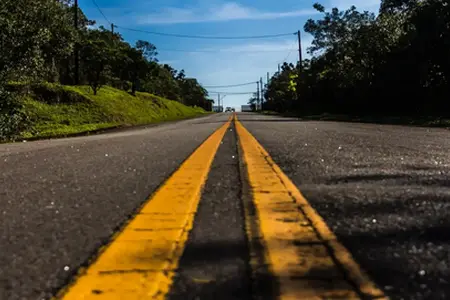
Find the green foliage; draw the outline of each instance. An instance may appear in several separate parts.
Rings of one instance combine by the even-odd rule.
[[[62,85],[54,83],[31,83],[33,84],[15,83],[11,82],[6,85],[6,89],[10,92],[14,93],[15,97],[30,97],[44,103],[53,104],[63,103],[66,104],[78,103],[87,101],[86,98],[76,93],[72,92]]]
[[[84,99],[70,104],[62,102],[56,103],[41,102],[37,99],[43,99],[38,95],[30,95],[25,98],[23,110],[27,112],[30,124],[27,131],[21,132],[20,137],[50,137],[71,134],[117,126],[137,125],[163,121],[174,120],[197,116],[205,113],[204,109],[188,107],[177,102],[161,98],[150,94],[137,92],[135,97],[123,91],[106,86],[99,90],[95,96],[91,91],[89,86],[60,86],[71,99]]]
[[[168,65],[158,64],[156,46],[147,41],[138,40],[134,47],[124,41],[121,35],[110,31],[101,26],[97,30],[90,27],[96,23],[88,19],[78,7],[76,23],[73,0],[2,0],[0,6],[0,106],[2,110],[0,138],[20,134],[27,118],[21,114],[24,99],[28,99],[27,104],[34,103],[31,107],[49,107],[48,111],[61,109],[68,112],[86,108],[96,110],[86,100],[92,99],[86,96],[80,97],[80,93],[70,93],[63,85],[75,84],[77,77],[80,85],[89,85],[91,93],[96,96],[104,86],[114,86],[132,94],[127,97],[128,105],[132,105],[131,95],[139,99],[139,92],[148,92],[192,106],[207,108],[212,104],[207,101],[207,93],[195,79],[186,79],[183,70],[179,72]],[[76,57],[79,64],[78,77],[75,72]],[[45,114],[45,109],[35,111]],[[61,111],[55,111],[53,115],[59,115]],[[6,112],[14,114],[8,118]],[[85,115],[91,115],[87,110]],[[40,118],[34,114],[34,119]]]
[[[312,45],[308,50],[313,56],[311,60],[304,61],[301,66],[283,65],[282,71],[271,78],[265,96],[268,100],[264,108],[280,112],[295,111],[305,114],[321,114],[326,112],[335,114],[360,115],[450,116],[450,103],[447,99],[450,91],[450,62],[448,54],[450,50],[450,6],[444,0],[383,0],[378,17],[368,12],[359,12],[353,6],[342,12],[336,8],[326,11],[324,6],[315,3],[314,8],[322,13],[322,18],[315,20],[308,20],[303,28],[314,37]],[[292,74],[299,74],[293,92]]]
[[[80,49],[80,57],[83,62],[83,73],[95,96],[99,88],[107,82],[107,72],[109,71],[110,61],[113,61],[114,57],[114,50],[108,41],[110,37],[105,31],[99,30],[89,30]]]
[[[24,112],[23,108],[22,103],[19,98],[15,94],[10,92],[0,86],[0,141],[17,138],[25,129],[29,125],[28,121],[28,116]]]

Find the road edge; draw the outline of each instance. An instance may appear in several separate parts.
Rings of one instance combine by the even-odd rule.
[[[209,113],[205,114],[185,117],[175,120],[165,120],[152,123],[141,124],[137,125],[130,125],[124,124],[118,125],[102,128],[84,131],[75,133],[63,134],[58,134],[49,136],[25,137],[21,137],[14,140],[4,141],[0,141],[0,144],[13,144],[23,142],[33,141],[52,140],[64,139],[65,138],[83,137],[95,135],[102,135],[110,133],[126,132],[131,130],[144,129],[162,126],[165,125],[174,124],[178,122],[189,120],[200,119],[208,117],[214,115]]]
[[[312,121],[321,122],[334,122],[338,123],[361,124],[383,125],[392,126],[415,127],[420,128],[435,129],[439,129],[450,130],[450,126],[446,123],[438,123],[434,124],[424,123],[408,123],[406,120],[398,122],[397,123],[392,121],[380,119],[378,120],[376,119],[372,121],[367,118],[363,117],[356,117],[352,118],[348,116],[346,120],[338,115],[309,115],[303,116],[299,114],[291,113],[279,113],[271,111],[265,112],[255,112],[255,113],[266,116],[274,116],[285,118],[296,118],[292,121],[314,122]]]

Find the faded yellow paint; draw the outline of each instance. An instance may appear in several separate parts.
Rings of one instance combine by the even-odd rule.
[[[264,255],[270,271],[275,277],[279,284],[279,299],[359,299],[366,297],[373,299],[388,299],[383,293],[368,277],[354,260],[349,252],[342,246],[323,220],[305,199],[297,188],[274,162],[267,152],[235,117],[235,123],[244,162],[247,170],[246,174],[256,211],[260,231],[259,235],[264,247]],[[342,267],[345,271],[346,275],[342,272]]]
[[[85,270],[81,271],[73,284],[61,291],[59,297],[65,300],[92,299],[124,300],[143,299],[164,299],[172,283],[172,279],[182,253],[191,228],[201,195],[201,190],[206,180],[211,164],[223,137],[232,120],[232,115],[228,121],[207,139],[154,194],[144,205],[140,211],[99,255],[97,259]]]

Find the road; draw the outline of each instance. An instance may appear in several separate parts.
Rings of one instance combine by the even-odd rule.
[[[84,137],[0,145],[0,228],[0,299],[49,299],[53,296],[66,299],[85,293],[96,299],[107,299],[113,293],[159,299],[251,299],[252,294],[262,299],[273,299],[277,295],[306,299],[318,294],[342,299],[361,298],[368,294],[381,294],[392,299],[450,299],[450,134],[449,130],[399,126],[307,121],[238,112],[236,121],[229,121],[230,114],[221,114],[148,128]]]

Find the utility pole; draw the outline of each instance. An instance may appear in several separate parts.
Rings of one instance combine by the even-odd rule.
[[[298,46],[299,56],[298,71],[297,84],[297,88],[296,92],[297,100],[300,100],[301,90],[301,86],[300,81],[301,83],[302,67],[302,57],[301,38],[301,33],[299,29],[297,33],[298,35]]]
[[[256,82],[257,86],[257,102],[255,106],[256,106],[256,110],[258,110],[260,99],[259,83],[258,81]]]
[[[302,56],[301,39],[301,33],[299,29],[297,33],[298,35],[298,43],[299,59],[299,68],[301,71],[302,67]]]
[[[115,26],[112,22],[111,25],[111,35],[113,41],[114,39],[114,30]]]
[[[77,43],[75,43],[74,48],[75,69],[74,80],[75,78],[75,85],[78,85],[79,83],[79,58],[78,47]],[[75,31],[78,31],[78,0],[75,0],[74,3],[74,23]]]
[[[260,108],[262,111],[262,107],[264,102],[264,94],[263,89],[264,91],[263,86],[262,77],[260,77],[260,83],[261,99]]]
[[[220,112],[220,92],[218,95],[218,112]]]
[[[221,101],[222,109],[224,108],[224,99],[227,95],[226,94],[221,97]]]
[[[270,79],[269,72],[267,72],[267,77],[266,90],[267,92],[268,88]],[[269,100],[267,95],[267,98],[265,99],[266,101],[266,105],[268,101]],[[266,108],[267,110],[267,107]]]
[[[280,64],[278,62],[278,73],[280,73]]]

